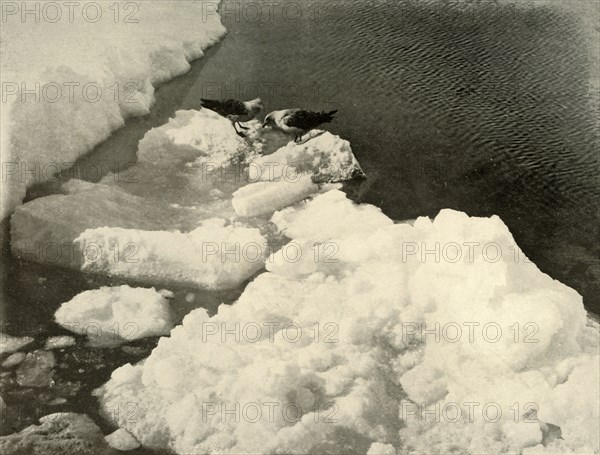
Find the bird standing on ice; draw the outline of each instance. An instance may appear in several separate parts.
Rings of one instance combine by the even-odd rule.
[[[201,105],[206,108],[212,110],[220,115],[229,119],[233,124],[235,130],[238,135],[244,136],[244,134],[237,130],[237,126],[243,129],[247,130],[248,128],[240,124],[240,122],[246,122],[256,118],[264,109],[262,101],[259,97],[252,100],[243,102],[238,100],[233,99],[221,100],[201,99]]]
[[[291,133],[295,134],[294,142],[299,142],[304,134],[309,131],[316,128],[322,124],[331,122],[337,110],[326,112],[315,112],[296,108],[270,112],[265,118],[263,123],[263,127],[269,126],[273,126],[287,133]]]

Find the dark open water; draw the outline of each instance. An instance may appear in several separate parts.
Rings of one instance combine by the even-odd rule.
[[[469,7],[457,2],[378,0],[321,1],[317,2],[282,1],[277,8],[226,0],[221,9],[224,23],[230,32],[215,57],[208,61],[181,106],[197,109],[200,96],[263,97],[269,110],[291,107],[340,110],[336,121],[328,129],[348,139],[369,178],[353,194],[358,200],[378,205],[394,220],[426,215],[433,216],[448,206],[478,216],[500,215],[525,253],[546,273],[580,291],[589,310],[600,311],[599,226],[599,139],[597,110],[593,112],[589,94],[590,50],[586,43],[590,34],[576,14],[566,14],[561,8],[531,7],[531,1],[501,6],[489,0]],[[598,40],[598,29],[590,33]]]
[[[149,116],[130,120],[105,143],[80,160],[80,165],[130,163],[135,157],[137,142],[149,128],[162,124],[179,109],[199,108],[199,97],[262,97],[269,110],[291,107],[340,110],[330,130],[348,139],[369,179],[348,186],[349,193],[358,201],[376,204],[395,220],[435,214],[445,206],[480,216],[500,215],[523,250],[542,270],[581,292],[588,310],[600,312],[599,223],[598,117],[589,100],[588,81],[591,69],[585,31],[578,16],[547,7],[529,8],[487,2],[466,8],[442,3],[350,0],[313,2],[281,1],[270,11],[267,5],[226,0],[221,10],[229,34],[185,75],[158,89],[157,104]],[[7,251],[8,234],[4,225],[2,291],[4,329],[14,335],[30,334],[42,337],[65,332],[51,323],[54,309],[80,291],[120,281],[84,277],[78,273],[18,262]],[[66,370],[56,377],[85,384],[61,411],[74,409],[94,415],[95,402],[89,400],[89,391],[107,380],[114,367],[137,358],[101,350],[77,352],[79,358],[101,366],[78,375],[72,371],[71,351],[58,355]],[[221,301],[232,301],[240,290],[217,295],[205,293],[196,302],[213,308]],[[47,411],[32,394],[31,409],[14,427],[23,426],[34,415]],[[56,186],[44,185],[29,191],[29,199],[58,190]],[[155,340],[140,342],[142,354],[152,347]],[[180,314],[190,310],[181,298]]]

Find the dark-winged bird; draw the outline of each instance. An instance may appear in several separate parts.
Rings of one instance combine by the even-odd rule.
[[[291,133],[295,134],[295,142],[298,142],[306,132],[316,128],[322,124],[331,122],[337,110],[326,112],[317,112],[299,109],[295,108],[270,112],[265,118],[263,123],[263,127],[269,126],[273,126],[287,133]]]
[[[257,117],[264,109],[261,98],[257,98],[252,100],[243,102],[238,100],[233,99],[221,100],[201,99],[201,105],[206,108],[212,110],[220,115],[229,119],[233,124],[237,134],[243,136],[243,133],[237,130],[237,126],[243,129],[249,129],[243,126],[238,122],[247,122]]]

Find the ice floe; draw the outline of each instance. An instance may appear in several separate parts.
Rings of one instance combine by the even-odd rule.
[[[20,363],[16,373],[16,382],[22,387],[47,387],[53,384],[52,378],[54,374],[53,368],[56,364],[55,356],[52,352],[41,350],[37,350],[27,354],[24,360]]]
[[[313,175],[315,180],[319,182],[338,182],[365,175],[353,154],[349,142],[328,132],[311,132],[302,143],[290,142],[273,153],[256,159],[249,168],[248,176],[251,180],[274,181],[280,180],[293,181],[297,180],[304,175]]]
[[[17,337],[2,333],[0,333],[0,354],[9,353],[15,352],[32,343],[35,340],[31,337]]]
[[[252,183],[241,188],[234,193],[232,203],[236,213],[240,216],[256,216],[266,214],[271,214],[298,201],[302,200],[319,191],[319,186],[314,183],[310,175],[306,175],[299,178],[295,181],[282,180],[274,182],[262,182]]]
[[[246,140],[237,136],[230,122],[205,109],[179,112],[168,124],[148,132],[138,147],[139,162],[129,170],[138,177],[131,182],[110,174],[98,184],[73,181],[66,185],[66,194],[37,199],[17,209],[11,221],[11,245],[14,255],[33,253],[33,261],[50,262],[36,251],[52,242],[73,248],[78,253],[61,265],[158,285],[167,282],[220,290],[237,286],[261,270],[233,305],[222,305],[213,317],[204,309],[194,309],[142,362],[119,367],[97,393],[103,414],[146,447],[183,453],[444,453],[460,448],[461,453],[598,452],[598,325],[589,322],[578,293],[541,272],[521,251],[499,217],[477,218],[452,210],[443,210],[436,216],[397,224],[374,205],[352,203],[339,188],[323,187],[324,183],[349,179],[362,173],[347,141],[328,133],[314,134],[302,144],[288,142],[278,148],[250,121]],[[106,333],[133,321],[136,335],[167,335],[171,327],[166,293],[125,287],[88,291],[63,304],[55,317],[62,326],[94,322]],[[135,403],[136,419],[110,412],[120,403]],[[270,256],[264,243],[283,239],[284,246]]]
[[[234,306],[222,305],[213,318],[203,309],[192,310],[144,362],[115,370],[110,381],[97,392],[106,415],[115,402],[134,401],[140,408],[136,423],[118,417],[114,423],[129,430],[143,445],[186,453],[343,453],[445,453],[460,446],[461,453],[515,453],[541,444],[550,453],[557,444],[564,452],[598,452],[598,414],[596,393],[598,380],[598,326],[589,325],[579,294],[543,273],[522,254],[500,218],[476,218],[451,210],[444,210],[433,220],[421,217],[412,223],[394,223],[373,206],[355,204],[335,189],[272,215],[272,222],[311,259],[278,259],[248,285]],[[333,255],[315,254],[315,246],[328,244],[338,247]],[[549,443],[549,427],[565,427],[561,439]],[[580,390],[590,390],[584,398]]]
[[[92,344],[101,345],[119,344],[141,338],[168,334],[174,323],[169,301],[153,289],[135,288],[124,285],[117,287],[104,287],[95,290],[85,291],[77,295],[71,300],[62,304],[55,314],[55,318],[58,324],[75,333],[87,335]]]
[[[22,352],[15,352],[7,357],[1,364],[3,368],[11,368],[20,364],[26,358],[26,354]]]
[[[59,349],[75,345],[76,343],[75,339],[70,336],[54,336],[47,339],[45,345],[45,349],[49,350],[50,349]]]
[[[35,455],[61,454],[96,455],[109,455],[115,453],[105,441],[100,428],[86,415],[71,413],[56,413],[39,418],[40,424],[30,426],[15,434],[0,437],[0,452],[6,455],[18,455],[22,454]]]
[[[121,428],[104,437],[109,446],[117,450],[122,451],[128,451],[136,449],[141,446],[140,444],[131,433],[124,429]]]
[[[258,229],[235,225],[227,225],[226,221],[221,219],[205,220],[199,227],[187,233],[162,231],[147,231],[118,228],[98,228],[85,231],[74,241],[84,253],[82,270],[140,280],[147,282],[172,282],[210,289],[225,289],[235,287],[263,267],[266,241]],[[111,245],[126,245],[116,258]]]
[[[347,141],[326,132],[302,145],[291,143],[278,149],[279,139],[273,142],[268,133],[262,133],[256,120],[248,123],[247,138],[238,137],[230,121],[207,109],[180,111],[166,124],[149,131],[139,143],[137,163],[126,170],[108,175],[97,184],[74,179],[64,185],[64,193],[38,198],[16,209],[11,219],[11,250],[14,255],[27,260],[127,278],[152,285],[190,285],[211,290],[236,287],[263,267],[268,251],[263,233],[273,212],[329,188],[321,181],[350,179],[359,168]],[[313,167],[302,175],[284,176],[273,182],[251,177],[251,171],[264,167],[265,174],[278,159],[282,168],[305,152],[310,154],[310,159],[303,158],[301,164],[312,163]],[[336,178],[324,176],[331,164],[336,168]],[[265,163],[261,153],[271,153],[269,162]]]

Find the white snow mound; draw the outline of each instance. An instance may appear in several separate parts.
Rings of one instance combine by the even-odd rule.
[[[598,327],[588,326],[581,298],[576,292],[539,271],[516,246],[510,232],[498,217],[476,219],[452,210],[443,210],[433,221],[422,217],[413,223],[394,224],[374,206],[352,204],[340,191],[332,191],[273,215],[273,221],[299,247],[301,258],[281,256],[250,284],[233,306],[222,305],[213,318],[203,309],[194,310],[157,347],[145,362],[116,369],[110,381],[97,392],[107,416],[118,402],[135,402],[140,406],[135,423],[119,415],[115,423],[131,432],[143,445],[186,453],[428,453],[446,453],[460,448],[461,453],[514,453],[539,445],[551,452],[558,443],[563,451],[598,452]],[[552,440],[547,436],[558,426],[564,439]],[[314,255],[322,245],[333,245],[336,249]],[[494,410],[503,411],[496,420]]]

